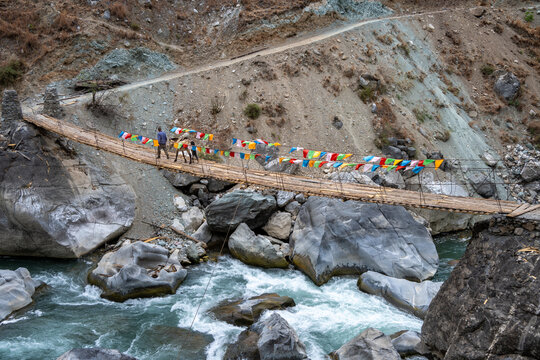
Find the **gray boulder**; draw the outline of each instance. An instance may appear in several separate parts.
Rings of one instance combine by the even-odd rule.
[[[481,172],[469,172],[467,173],[467,177],[473,188],[479,195],[485,198],[489,198],[495,195],[497,190],[495,185],[488,174]]]
[[[384,298],[395,306],[410,312],[423,319],[431,301],[440,289],[442,282],[438,282],[424,281],[420,283],[413,282],[403,279],[398,279],[386,276],[372,271],[368,271],[360,276],[358,283],[359,289],[367,293],[380,296]]]
[[[520,173],[520,175],[525,182],[529,183],[534,181],[540,179],[540,163],[539,161],[531,160],[532,161],[528,161],[522,169]]]
[[[104,243],[119,236],[131,226],[135,213],[135,195],[131,187],[114,171],[100,165],[95,166],[82,155],[76,158],[51,137],[44,136],[30,124],[18,123],[6,133],[9,143],[20,143],[17,152],[0,150],[0,232],[5,240],[0,242],[0,255],[52,257],[61,258],[77,258],[90,252]]]
[[[246,299],[242,299],[230,302],[226,302],[215,307],[211,311],[219,320],[227,322],[237,326],[249,326],[259,319],[264,310],[282,310],[296,305],[293,299],[287,296],[281,296],[275,293],[268,293]]]
[[[292,225],[292,215],[287,212],[275,212],[270,218],[266,224],[263,229],[267,234],[273,237],[281,240],[285,240],[289,238],[290,233]]]
[[[378,173],[374,176],[372,180],[377,184],[382,186],[387,187],[402,189],[406,188],[405,182],[400,172],[394,171],[387,172],[386,170],[382,172]]]
[[[34,295],[36,288],[40,287],[43,283],[32,279],[28,270],[21,267],[14,271],[8,270],[0,270],[0,321],[4,320],[7,317],[13,312],[22,308],[32,303],[32,296]]]
[[[293,201],[286,205],[286,206],[284,210],[287,212],[288,212],[294,217],[296,217],[298,214],[301,208],[301,204],[300,203],[296,201]]]
[[[432,277],[438,268],[438,255],[431,237],[427,229],[416,221],[403,207],[397,206],[370,204],[358,202],[316,197],[310,197],[299,213],[291,236],[292,262],[318,285],[325,284],[333,275],[360,274],[368,270],[376,271],[398,278],[405,278],[421,281]]]
[[[427,348],[423,343],[421,339],[420,334],[414,331],[406,330],[408,331],[402,331],[395,334],[390,335],[391,340],[392,344],[396,350],[402,357],[420,354],[428,354],[429,352]]]
[[[172,226],[177,229],[186,233],[191,234],[195,232],[202,225],[204,221],[204,213],[197,207],[191,207],[187,212],[183,212],[180,219],[175,219]]]
[[[200,225],[200,226],[195,233],[193,233],[192,237],[207,244],[211,241],[212,237],[212,234],[206,221]]]
[[[422,328],[422,340],[433,350],[448,360],[467,359],[485,359],[487,354],[494,359],[540,359],[540,323],[538,317],[540,306],[540,282],[537,278],[540,273],[540,257],[538,224],[527,220],[504,218],[493,218],[474,227],[472,237],[463,256],[429,306]]]
[[[195,183],[199,182],[202,179],[187,173],[177,172],[173,172],[166,170],[162,170],[163,175],[174,187],[179,188],[186,188]]]
[[[295,330],[290,326],[286,320],[276,313],[274,313],[267,318],[259,321],[252,326],[252,330],[259,334],[259,338],[257,344],[261,360],[300,360],[307,359],[307,355],[305,346],[300,340]]]
[[[329,355],[332,360],[401,360],[401,357],[392,344],[390,338],[380,331],[373,328],[369,328],[345,344],[337,350]]]
[[[187,271],[181,266],[176,256],[169,256],[168,250],[160,246],[141,242],[125,243],[118,250],[106,253],[95,268],[88,275],[88,280],[90,284],[96,285],[103,289],[102,297],[111,300],[121,302],[131,298],[159,296],[167,294],[174,294],[187,275]]]
[[[278,191],[276,196],[277,204],[278,208],[282,208],[289,204],[292,200],[293,201],[296,194],[292,192],[284,191]]]
[[[229,182],[211,178],[209,178],[208,181],[207,187],[209,192],[220,192],[230,188],[236,184]]]
[[[114,349],[92,348],[75,348],[61,355],[57,360],[136,360],[136,358],[130,356],[119,352],[119,351]]]
[[[207,222],[211,231],[222,232],[233,231],[240,223],[245,223],[252,229],[258,228],[265,224],[270,216],[276,209],[276,201],[274,197],[270,195],[263,195],[258,192],[239,190],[227,194],[211,203],[205,210]]]
[[[498,77],[494,85],[494,92],[503,98],[508,101],[515,99],[519,95],[520,87],[520,82],[518,78],[514,74],[510,72],[506,72]]]
[[[283,252],[281,252],[278,245],[274,245],[265,237],[256,235],[246,224],[242,223],[237,228],[234,233],[230,236],[228,243],[229,250],[233,256],[246,264],[268,268],[284,268],[288,267],[288,263]]]
[[[339,171],[330,173],[327,177],[332,180],[337,182],[348,183],[356,183],[375,186],[379,186],[368,175],[355,170],[349,172]]]

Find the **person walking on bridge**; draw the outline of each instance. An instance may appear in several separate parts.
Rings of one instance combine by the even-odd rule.
[[[167,137],[165,133],[166,132],[163,132],[161,127],[158,127],[158,132],[157,136],[158,144],[158,152],[157,156],[158,160],[160,157],[161,151],[163,149],[168,160],[169,158],[169,157],[167,149]]]

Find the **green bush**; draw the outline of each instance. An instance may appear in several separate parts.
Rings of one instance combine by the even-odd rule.
[[[12,85],[19,80],[19,79],[23,74],[24,69],[24,65],[22,61],[18,60],[10,60],[6,66],[0,66],[0,86],[7,86]]]
[[[489,64],[487,64],[482,66],[481,71],[484,76],[488,76],[492,74],[495,70],[493,66]]]
[[[358,93],[359,96],[361,100],[365,103],[366,103],[375,99],[375,93],[374,89],[370,86],[368,86],[366,87],[361,89]]]
[[[414,113],[418,121],[418,122],[422,123],[426,121],[424,120],[429,120],[433,119],[433,116],[424,109],[420,109],[417,108],[413,109],[413,113]]]
[[[140,26],[136,23],[130,23],[130,28],[134,31],[138,31],[140,30]]]
[[[256,119],[260,116],[261,112],[261,108],[258,104],[250,103],[252,104],[248,104],[244,110],[244,114],[249,118],[252,119]]]
[[[531,22],[535,19],[534,18],[533,12],[528,11],[525,13],[524,20],[527,22]]]

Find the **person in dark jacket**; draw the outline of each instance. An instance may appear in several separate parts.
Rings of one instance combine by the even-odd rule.
[[[162,131],[161,127],[158,127],[158,132],[157,136],[158,144],[158,153],[157,157],[159,160],[161,151],[163,149],[168,160],[169,158],[169,157],[167,149],[167,137],[165,133],[165,132]]]
[[[190,164],[192,163],[192,159],[196,159],[198,164],[199,161],[199,157],[198,159],[197,151],[193,149],[193,146],[195,146],[195,142],[193,141],[191,141],[192,148],[191,150],[192,156],[190,156]],[[194,160],[193,161],[194,163]]]

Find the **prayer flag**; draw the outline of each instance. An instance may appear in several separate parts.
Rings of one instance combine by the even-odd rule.
[[[178,128],[177,127],[173,127],[170,131],[174,133],[174,131],[175,133]]]
[[[366,162],[370,162],[374,157],[375,156],[366,156],[368,157],[364,157],[364,159]]]
[[[304,149],[303,152],[303,156],[304,158],[308,157],[308,155],[309,151],[306,149]]]
[[[309,160],[303,160],[302,165],[304,167],[308,167],[309,163]]]
[[[208,148],[206,148],[206,153],[209,154],[210,154],[210,149]]]
[[[362,166],[365,164],[358,163],[360,164],[356,164],[355,170],[357,170]]]
[[[271,156],[269,155],[268,154],[265,158],[265,162],[268,162],[270,160]]]
[[[438,169],[441,165],[443,163],[444,159],[438,159],[440,160],[435,160],[435,169]]]
[[[387,158],[384,164],[385,165],[393,164],[395,159],[389,158]]]
[[[320,161],[320,162],[318,167],[321,168],[324,164],[328,163],[325,161]]]
[[[345,154],[338,154],[336,161],[337,160],[343,160],[345,156]]]
[[[337,162],[332,166],[335,168],[337,168],[343,164],[344,163],[338,162]]]
[[[235,138],[233,138],[232,143],[234,146],[237,142],[237,139]]]
[[[255,157],[255,154],[250,154],[250,159],[255,159],[256,155]]]
[[[201,152],[201,147],[196,147],[197,152]]]
[[[235,152],[230,152],[229,155],[230,157],[234,158],[235,156]]]
[[[220,156],[224,156],[224,151],[220,151]]]
[[[330,161],[336,161],[338,157],[339,154],[335,153],[332,153],[330,159]]]
[[[240,159],[244,159],[245,158],[245,154],[243,153],[239,153],[240,155]]]
[[[214,135],[212,134],[209,135],[209,140],[212,141],[213,141],[213,139]]]
[[[345,154],[343,158],[343,159],[347,159],[353,155],[351,154]]]
[[[327,153],[325,152],[321,152],[320,156],[318,157],[320,158],[324,158],[325,157]]]
[[[248,146],[248,148],[254,150],[252,149],[256,149],[256,143],[254,142],[250,142]]]
[[[312,150],[308,152],[307,157],[308,159],[312,159],[314,155],[315,151],[312,151]]]
[[[290,153],[294,152],[295,150],[296,152],[296,148],[294,147],[292,147],[289,152]]]
[[[428,165],[434,162],[435,160],[430,159],[426,159],[425,161],[424,159],[424,165]]]
[[[310,160],[308,165],[309,167],[313,167],[313,166],[315,162],[314,160]]]
[[[418,165],[419,161],[417,160],[413,160],[410,164],[410,166],[414,168],[414,167]]]
[[[179,144],[178,143],[174,143],[173,147],[174,145],[174,148],[178,149],[179,148]]]
[[[139,140],[142,140],[143,137],[142,136],[138,136],[137,139],[137,140],[141,141]]]
[[[424,166],[424,160],[420,160],[418,163],[418,166]]]
[[[154,147],[158,147],[159,145],[158,140],[153,140],[153,145]]]
[[[381,157],[373,157],[370,161],[370,162],[377,163],[381,160]]]
[[[124,133],[122,136],[123,139],[127,139],[131,137],[131,134],[129,133]]]
[[[404,160],[401,159],[396,159],[393,163],[393,165],[397,165],[402,161]]]
[[[380,166],[384,165],[386,162],[386,158],[381,157],[379,163]]]
[[[401,166],[397,166],[396,172],[397,171],[401,170],[407,167],[402,165]]]
[[[214,149],[214,154],[218,154],[219,152],[219,150],[218,149]]]
[[[203,140],[208,140],[210,135],[211,134],[205,134]]]
[[[406,166],[410,164],[412,162],[409,160],[403,160],[401,164],[402,166]]]
[[[421,166],[417,166],[411,171],[415,174],[417,174],[425,167]]]
[[[372,173],[373,172],[378,168],[381,166],[379,165],[373,165],[371,169]]]
[[[144,137],[143,138],[142,143],[145,144],[151,139]]]
[[[392,165],[388,167],[387,170],[388,171],[396,169],[398,167],[396,165]]]
[[[312,158],[319,158],[321,156],[321,152],[319,151],[314,151],[312,155]]]
[[[124,133],[124,131],[120,131],[122,132],[118,135],[118,138],[122,138],[122,137]]]
[[[224,154],[224,156],[229,157],[230,156],[230,152],[229,151],[225,151]]]
[[[367,172],[370,171],[373,165],[371,164],[366,164],[363,168],[363,172]]]

